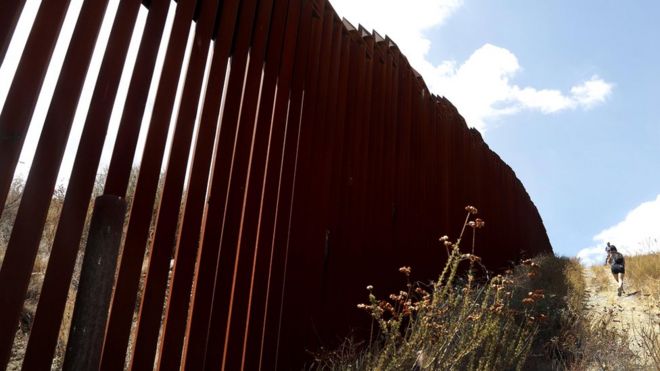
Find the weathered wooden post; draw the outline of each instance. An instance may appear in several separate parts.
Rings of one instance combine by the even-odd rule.
[[[90,228],[72,320],[63,367],[64,370],[94,370],[98,369],[113,286],[119,246],[121,242],[126,206],[125,198],[109,195],[103,195],[96,199],[91,221]]]

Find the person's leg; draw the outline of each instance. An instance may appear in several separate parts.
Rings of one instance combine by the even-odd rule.
[[[617,283],[617,295],[620,296],[622,295],[623,291],[623,273],[618,272],[614,275],[616,276],[615,279]]]
[[[619,280],[618,273],[615,272],[613,268],[611,272],[614,280],[617,286],[617,293],[620,297],[619,283]]]

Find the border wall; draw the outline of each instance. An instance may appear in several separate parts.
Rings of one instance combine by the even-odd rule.
[[[501,269],[522,257],[553,252],[538,212],[515,173],[484,142],[478,131],[469,128],[454,106],[446,99],[432,94],[392,40],[341,20],[326,0],[178,0],[168,39],[163,39],[170,0],[120,0],[78,146],[25,356],[24,369],[47,369],[52,362],[74,267],[83,240],[84,227],[113,107],[140,7],[148,10],[102,193],[126,198],[141,125],[149,125],[135,191],[126,217],[99,367],[105,370],[142,369],[299,369],[307,350],[335,342],[353,326],[369,320],[354,307],[366,298],[365,285],[372,284],[384,294],[401,286],[397,267],[411,265],[415,279],[430,280],[437,276],[447,255],[437,237],[446,234],[455,239],[465,218],[464,206],[476,205],[487,225],[477,236],[477,252],[489,268]],[[108,0],[84,1],[45,120],[0,272],[0,369],[7,364],[49,206],[74,117]],[[69,1],[42,1],[0,117],[0,205],[4,205]],[[13,0],[0,4],[0,62],[4,57],[25,0]],[[153,108],[146,103],[153,79],[159,79]],[[167,49],[160,74],[155,73],[156,56],[163,47]],[[185,54],[192,24],[196,30]],[[173,134],[168,154],[166,143],[170,129]],[[145,290],[137,295],[142,278]],[[176,91],[183,91],[177,106]]]

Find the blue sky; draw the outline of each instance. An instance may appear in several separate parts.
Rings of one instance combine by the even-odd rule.
[[[625,253],[660,250],[660,94],[660,23],[656,19],[660,11],[660,2],[650,0],[629,2],[606,0],[552,1],[505,0],[330,0],[338,13],[352,22],[388,35],[396,42],[433,92],[451,99],[470,125],[480,130],[489,146],[511,166],[522,181],[539,210],[556,253],[565,256],[579,256],[586,264],[604,260],[604,242],[611,241]],[[82,0],[72,0],[35,113],[16,176],[26,176],[55,83]],[[111,0],[79,106],[59,178],[62,183],[67,179],[108,34],[119,0]],[[5,61],[0,67],[0,107],[3,103],[40,0],[28,0]],[[125,68],[115,110],[120,112],[132,68],[132,62]],[[133,60],[146,16],[144,9],[140,14],[129,57]],[[107,164],[119,117],[113,114],[103,162]],[[162,65],[162,49],[157,65]],[[170,9],[169,23],[175,6]],[[153,94],[147,104],[153,105]]]
[[[412,65],[421,72],[432,92],[449,97],[470,124],[483,132],[486,142],[514,169],[540,211],[555,252],[567,256],[579,256],[585,263],[600,262],[604,259],[603,243],[611,241],[626,253],[657,250],[660,238],[660,72],[659,24],[660,3],[655,1],[537,1],[415,0],[409,1],[331,0],[339,14],[353,22],[391,36],[409,58]]]

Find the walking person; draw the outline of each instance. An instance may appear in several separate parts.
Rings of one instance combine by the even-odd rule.
[[[605,265],[610,264],[612,274],[618,286],[617,291],[617,295],[621,296],[624,291],[623,288],[623,283],[625,272],[625,261],[623,255],[617,251],[616,247],[607,242],[606,248],[607,256],[606,260]]]

